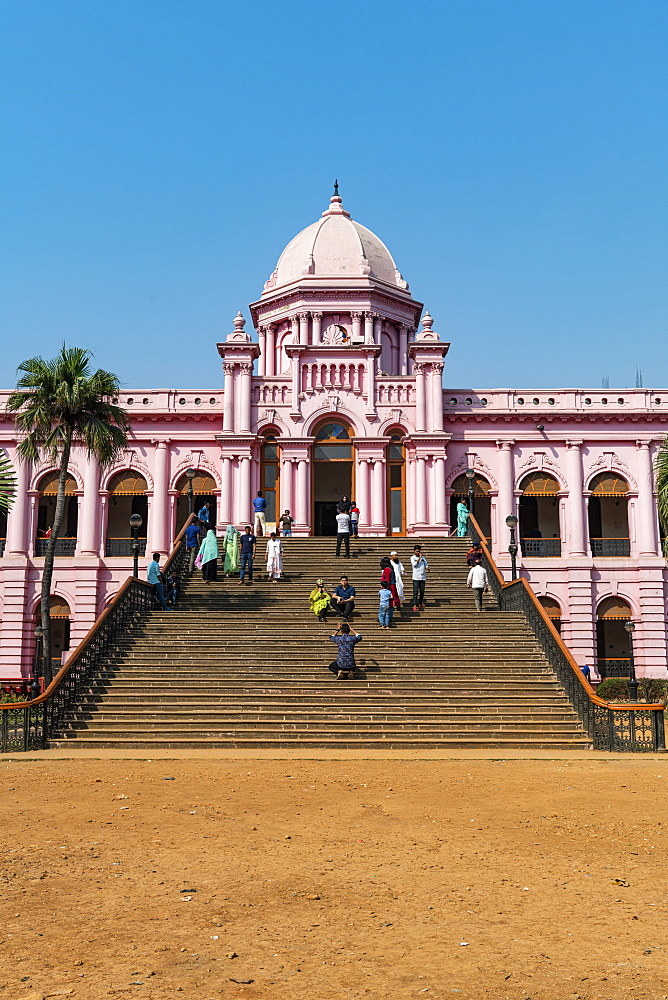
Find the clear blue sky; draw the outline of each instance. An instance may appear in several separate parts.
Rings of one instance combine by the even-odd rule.
[[[606,375],[612,387],[634,385],[637,364],[647,386],[668,386],[667,200],[668,155],[667,0],[470,0],[234,3],[215,0],[4,0],[0,6],[0,199],[0,326],[3,387],[14,385],[16,365],[28,355],[54,355],[61,342],[93,349],[98,364],[117,373],[128,387],[216,387],[223,380],[215,344],[229,332],[234,314],[258,296],[285,243],[324,211],[336,175],[347,210],[386,241],[414,295],[432,311],[437,329],[452,342],[444,383],[451,386],[599,386]]]

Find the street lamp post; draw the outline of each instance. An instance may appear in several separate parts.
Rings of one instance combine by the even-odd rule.
[[[189,517],[193,512],[193,499],[194,495],[193,490],[193,480],[196,474],[196,470],[192,468],[188,468],[185,473],[188,480],[188,511]]]
[[[636,677],[634,661],[633,640],[633,635],[635,628],[634,622],[630,620],[625,623],[625,628],[627,632],[629,641],[629,679],[628,683],[630,698],[631,702],[638,702],[638,682]]]
[[[475,471],[471,468],[467,468],[465,471],[465,475],[468,481],[468,491],[469,511],[471,515],[474,515],[474,487]]]
[[[506,517],[506,524],[510,531],[510,543],[508,549],[511,559],[511,576],[513,581],[517,579],[517,562],[516,560],[518,549],[515,536],[515,531],[518,521],[518,517],[512,514]]]
[[[132,546],[131,544],[133,559],[133,574],[136,579],[139,575],[138,565],[140,545],[138,535],[138,529],[141,527],[143,520],[140,514],[132,514],[129,521],[132,531]]]
[[[33,681],[31,687],[32,698],[36,698],[40,693],[40,678],[43,674],[42,669],[42,652],[43,630],[40,624],[35,629],[34,633],[35,637],[35,652],[33,670]]]

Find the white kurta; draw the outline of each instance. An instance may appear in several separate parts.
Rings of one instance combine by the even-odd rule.
[[[267,575],[276,578],[280,577],[282,573],[282,545],[279,539],[274,540],[268,539],[266,549],[266,567]]]
[[[402,576],[405,571],[403,565],[400,561],[395,562],[391,560],[390,565],[391,569],[394,571],[397,594],[400,601],[403,601],[404,597],[404,588]]]

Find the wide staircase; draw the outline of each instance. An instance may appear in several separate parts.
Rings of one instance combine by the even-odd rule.
[[[264,572],[264,540],[259,540],[254,583],[241,586],[235,577],[205,584],[198,573],[186,583],[177,612],[152,611],[110,651],[109,660],[51,745],[144,750],[194,748],[394,749],[495,748],[575,749],[590,746],[588,738],[521,613],[499,612],[492,598],[486,596],[484,613],[475,612],[472,592],[465,587],[467,539],[353,539],[350,559],[335,559],[332,538],[284,539],[284,581],[267,582]],[[331,590],[345,572],[357,590],[357,608],[351,625],[364,636],[357,648],[357,678],[339,681],[327,668],[337,650],[328,640],[335,618],[332,614],[324,627],[308,609],[308,595],[319,576]],[[406,601],[392,631],[381,630],[377,620],[380,557],[397,547],[405,568]],[[412,612],[410,554],[419,540],[430,563],[425,612]]]

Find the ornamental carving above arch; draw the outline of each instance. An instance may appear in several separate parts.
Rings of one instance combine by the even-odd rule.
[[[153,480],[148,464],[141,458],[137,459],[137,455],[134,451],[130,453],[126,452],[123,459],[118,461],[112,466],[104,470],[104,475],[101,479],[100,491],[106,491],[113,476],[120,472],[127,471],[137,471],[143,476],[147,484],[147,492],[152,491],[154,487]]]
[[[568,485],[564,475],[563,469],[543,452],[535,452],[518,467],[515,483],[515,489],[518,489],[521,482],[525,477],[533,472],[540,472],[545,471],[550,473],[559,485],[561,491],[568,489]]]
[[[203,471],[208,473],[214,481],[216,485],[216,489],[221,489],[221,483],[219,471],[211,461],[200,453],[197,453],[197,459],[192,453],[188,453],[180,462],[175,472],[173,473],[169,489],[174,490],[178,489],[177,484],[180,478],[184,475],[186,470],[191,467],[198,471]]]
[[[604,452],[587,469],[584,474],[584,489],[588,490],[591,479],[598,473],[604,471],[616,473],[626,480],[629,486],[629,490],[633,492],[638,492],[638,486],[637,481],[631,472],[628,465],[614,452]]]
[[[51,473],[59,473],[59,466],[53,463],[47,463],[42,465],[34,472],[30,487],[31,490],[37,490],[40,480],[45,476]],[[83,476],[78,464],[76,461],[70,460],[68,463],[68,473],[75,481],[77,485],[77,490],[83,490]]]
[[[498,492],[498,483],[489,466],[476,454],[471,466],[475,472],[479,473],[490,483],[490,490]],[[450,489],[454,481],[469,467],[467,455],[462,455],[451,469],[447,475],[446,482],[446,488]]]

